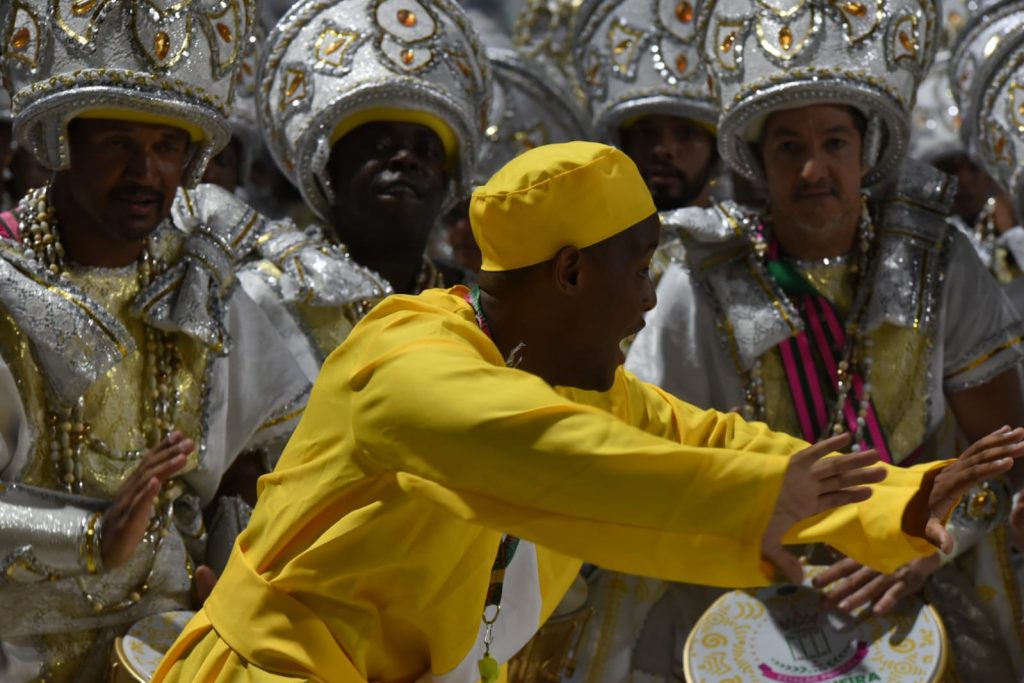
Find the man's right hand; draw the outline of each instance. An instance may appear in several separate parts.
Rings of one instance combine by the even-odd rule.
[[[762,558],[773,565],[787,580],[799,584],[804,577],[800,560],[782,547],[782,538],[795,524],[820,512],[847,504],[860,502],[871,497],[871,491],[866,485],[880,482],[887,476],[883,467],[870,467],[879,461],[878,453],[873,450],[829,457],[825,456],[849,445],[851,438],[849,433],[825,439],[792,456],[774,510],[762,539]]]
[[[194,449],[194,441],[186,438],[179,432],[173,432],[162,440],[158,445],[146,453],[141,462],[120,488],[111,506],[107,509],[102,518],[101,559],[105,569],[114,569],[126,563],[131,557],[144,536],[154,511],[154,501],[164,483],[182,469],[186,463],[188,454]]]

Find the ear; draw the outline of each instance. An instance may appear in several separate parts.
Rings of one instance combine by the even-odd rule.
[[[552,260],[552,272],[555,288],[562,294],[569,296],[575,296],[579,291],[582,285],[582,266],[583,256],[580,250],[571,246],[567,246],[560,249]]]

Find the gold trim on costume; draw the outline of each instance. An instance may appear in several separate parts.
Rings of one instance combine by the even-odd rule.
[[[1016,346],[1024,340],[1024,336],[1018,336],[1008,341],[991,351],[968,363],[968,364],[950,374],[954,376],[970,371],[978,367],[997,354],[1012,347]]]

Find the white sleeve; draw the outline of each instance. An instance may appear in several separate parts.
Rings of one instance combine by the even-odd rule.
[[[1003,372],[1022,362],[1021,340],[1024,335],[1024,325],[998,283],[981,262],[976,253],[962,234],[954,233],[950,244],[943,301],[944,331],[945,336],[942,349],[944,390],[951,393],[983,384]]]
[[[185,476],[189,483],[199,495],[204,506],[212,499],[224,473],[240,453],[275,442],[294,428],[304,407],[310,386],[309,378],[296,361],[286,341],[260,308],[241,288],[237,287],[229,298],[225,322],[231,341],[229,354],[215,359],[207,397],[208,423],[206,441],[199,468]]]

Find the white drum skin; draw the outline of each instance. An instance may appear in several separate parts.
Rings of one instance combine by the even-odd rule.
[[[172,611],[149,616],[135,623],[124,636],[115,640],[110,683],[149,683],[163,657],[180,634],[188,622],[195,614],[191,611]]]
[[[689,683],[867,683],[878,680],[887,683],[938,683],[946,669],[947,645],[944,625],[935,610],[916,598],[906,599],[886,617],[876,617],[868,609],[849,615],[821,608],[822,593],[808,586],[778,585],[755,590],[731,592],[721,597],[705,612],[687,639],[684,652],[684,669]],[[809,568],[807,581],[824,568]]]

